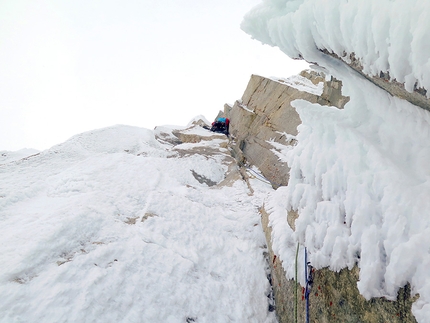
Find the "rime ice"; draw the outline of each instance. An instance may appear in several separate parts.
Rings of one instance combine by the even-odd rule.
[[[343,110],[300,101],[292,102],[304,123],[299,127],[298,144],[292,149],[285,149],[282,157],[291,166],[291,177],[289,185],[272,194],[269,201],[272,210],[271,223],[273,230],[274,247],[281,255],[288,276],[293,278],[294,248],[297,241],[308,248],[312,264],[319,268],[327,266],[336,271],[357,264],[360,268],[359,291],[367,298],[384,296],[394,300],[399,287],[411,282],[412,294],[419,293],[421,298],[413,304],[413,312],[418,322],[427,322],[430,315],[430,282],[428,269],[430,265],[430,197],[430,113],[390,95],[361,77],[337,60],[323,54],[318,50],[325,49],[347,60],[352,53],[360,60],[366,74],[373,75],[387,71],[410,92],[416,86],[430,89],[430,49],[428,43],[430,32],[430,1],[384,1],[340,0],[330,1],[310,0],[284,1],[267,0],[249,12],[241,28],[261,42],[276,46],[292,58],[300,57],[324,67],[344,84],[343,93],[351,98]],[[299,210],[299,215],[294,234],[286,222],[286,210]]]

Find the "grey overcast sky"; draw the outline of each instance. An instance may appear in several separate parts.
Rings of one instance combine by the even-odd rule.
[[[0,150],[17,150],[23,148],[47,149],[81,132],[117,124],[126,124],[152,129],[158,125],[186,125],[190,119],[201,114],[211,121],[226,103],[233,103],[242,96],[251,74],[285,77],[296,74],[308,66],[305,62],[291,60],[278,49],[263,45],[239,29],[242,17],[261,0],[8,0],[0,0]]]

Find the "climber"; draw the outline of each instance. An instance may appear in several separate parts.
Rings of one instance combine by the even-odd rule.
[[[214,132],[223,133],[227,135],[228,137],[229,133],[229,119],[227,118],[221,117],[223,118],[217,118],[212,124],[212,126],[210,130]]]

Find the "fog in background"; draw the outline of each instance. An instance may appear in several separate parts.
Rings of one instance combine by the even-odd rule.
[[[17,150],[23,148],[46,149],[78,133],[115,124],[124,124],[150,128],[165,124],[186,125],[194,116],[202,114],[211,121],[224,104],[240,99],[251,75],[288,77],[307,67],[304,62],[291,60],[278,49],[270,47],[252,39],[239,28],[243,17],[259,0],[206,0],[124,1],[102,0],[52,1],[7,0],[0,3],[0,150]]]

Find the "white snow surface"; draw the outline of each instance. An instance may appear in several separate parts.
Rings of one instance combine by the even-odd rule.
[[[206,117],[202,115],[199,115],[190,120],[187,126],[187,127],[191,127],[194,124],[198,122],[201,122],[207,125],[208,126],[212,125],[211,124],[206,118]]]
[[[0,164],[2,164],[28,157],[35,154],[39,153],[39,151],[35,149],[24,148],[17,151],[0,151]]]
[[[430,89],[430,45],[428,41],[430,37],[430,1],[424,0],[265,0],[249,12],[242,23],[241,28],[259,41],[272,46],[277,46],[290,57],[295,58],[303,57],[309,62],[317,62],[315,55],[318,49],[325,49],[342,57],[347,61],[350,54],[354,53],[356,58],[360,60],[364,68],[363,72],[369,75],[377,75],[381,72],[389,72],[391,78],[403,83],[408,91],[412,91],[414,86]]]
[[[242,28],[260,41],[278,47],[292,57],[302,57],[323,67],[332,75],[343,82],[343,93],[351,98],[343,110],[302,101],[292,102],[302,120],[297,137],[298,144],[293,147],[274,145],[277,155],[291,167],[290,184],[271,194],[268,201],[275,253],[279,254],[289,279],[294,277],[294,259],[297,242],[301,243],[300,266],[303,262],[303,246],[307,247],[311,263],[316,268],[329,267],[335,271],[357,264],[360,268],[359,291],[367,298],[384,296],[395,300],[399,288],[410,282],[413,295],[419,294],[419,298],[411,307],[417,322],[428,323],[430,315],[430,179],[430,113],[386,93],[337,60],[321,53],[318,49],[327,49],[341,56],[354,52],[363,64],[366,74],[376,74],[380,71],[387,71],[410,90],[415,85],[430,88],[430,52],[427,41],[430,31],[430,1],[377,0],[335,0],[331,1],[311,0],[266,0],[245,17]],[[291,230],[286,220],[286,210],[299,210],[295,233]],[[300,281],[304,284],[302,267]]]
[[[307,92],[316,95],[320,96],[323,92],[324,84],[323,82],[319,82],[319,83],[315,85],[309,79],[304,77],[300,75],[294,75],[287,78],[271,77],[270,79],[280,83],[285,84],[298,90],[303,92]]]
[[[50,323],[73,322],[276,322],[274,313],[268,311],[269,282],[266,277],[267,263],[263,255],[266,249],[257,208],[262,202],[268,187],[259,189],[260,182],[255,183],[253,197],[245,184],[237,181],[233,186],[211,187],[199,182],[193,173],[216,183],[223,180],[228,166],[216,155],[206,157],[196,154],[189,154],[181,157],[170,145],[161,143],[155,139],[153,131],[129,126],[114,126],[77,135],[64,143],[31,157],[0,165],[0,309],[0,322]],[[217,149],[220,140],[212,142],[212,148]]]

